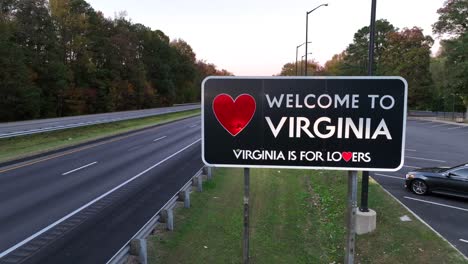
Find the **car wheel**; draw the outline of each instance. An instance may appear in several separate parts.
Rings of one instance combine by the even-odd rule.
[[[411,189],[415,194],[420,195],[424,195],[428,193],[428,187],[427,185],[424,181],[420,180],[416,180],[418,179],[411,181]]]

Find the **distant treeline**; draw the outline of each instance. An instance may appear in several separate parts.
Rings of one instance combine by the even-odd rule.
[[[166,106],[175,103],[195,102],[200,100],[200,83],[207,75],[233,75],[225,70],[217,70],[215,65],[198,60],[190,45],[181,39],[170,41],[169,37],[159,30],[153,30],[141,24],[133,24],[122,16],[113,19],[105,18],[101,12],[95,11],[85,0],[0,0],[0,121],[9,121],[49,117],[54,117]]]

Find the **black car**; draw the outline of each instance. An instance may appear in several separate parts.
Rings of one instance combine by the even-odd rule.
[[[406,174],[405,187],[411,191],[418,195],[424,195],[430,192],[435,193],[444,194],[468,198],[468,163],[450,168],[423,168],[412,171]]]

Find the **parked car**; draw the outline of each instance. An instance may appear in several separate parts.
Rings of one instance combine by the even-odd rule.
[[[449,168],[423,168],[408,172],[406,175],[405,187],[417,195],[424,195],[430,193],[430,192],[468,198],[468,163]]]

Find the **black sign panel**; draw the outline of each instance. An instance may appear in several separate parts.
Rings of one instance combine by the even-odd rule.
[[[389,171],[396,171],[403,165],[406,118],[407,84],[402,77],[207,77],[202,84],[202,158],[207,165],[233,167],[265,167]]]

